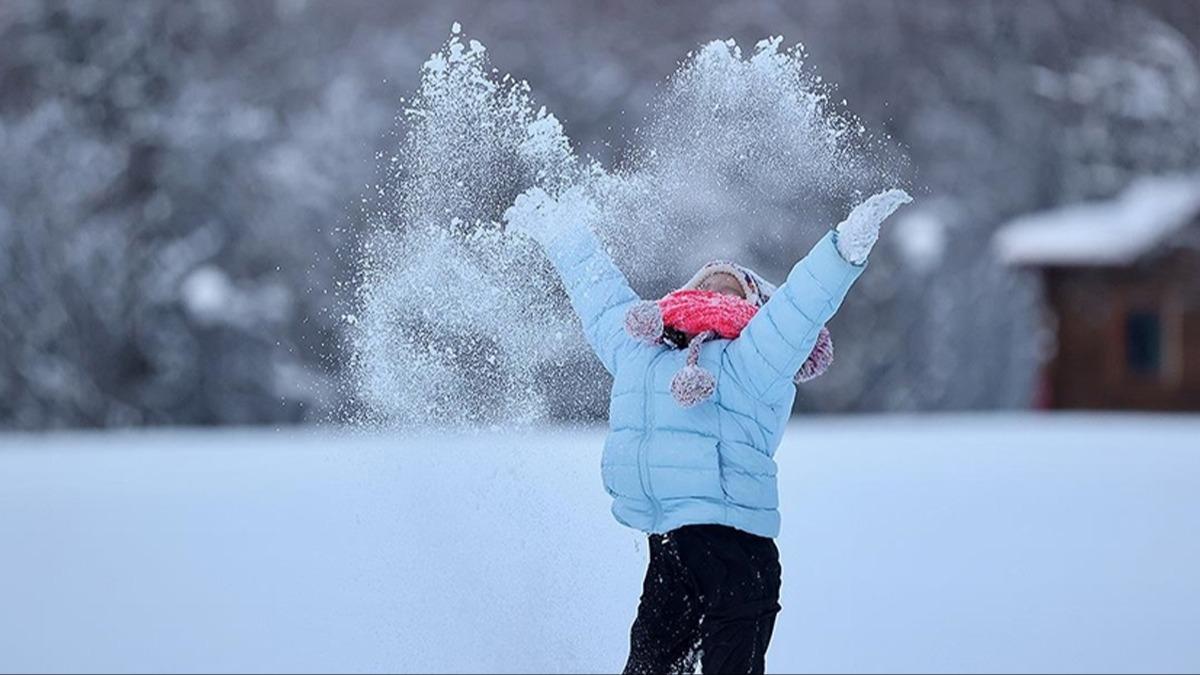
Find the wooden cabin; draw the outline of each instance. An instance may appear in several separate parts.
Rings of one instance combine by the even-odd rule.
[[[1054,343],[1043,373],[1041,404],[1048,408],[1200,411],[1200,176],[1142,178],[1113,200],[1081,204],[1019,218],[998,231],[995,242],[998,253],[1006,263],[1038,271],[1044,281],[1048,329]]]

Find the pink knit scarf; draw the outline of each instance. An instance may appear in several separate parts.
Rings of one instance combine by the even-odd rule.
[[[646,344],[660,345],[665,343],[687,351],[685,365],[671,380],[671,393],[680,406],[691,407],[710,398],[715,392],[716,380],[713,374],[699,365],[700,349],[705,342],[717,338],[736,339],[757,313],[758,306],[739,297],[703,290],[685,289],[673,292],[656,301],[644,301],[633,304],[625,315],[625,329],[630,336]],[[826,372],[833,359],[833,346],[828,329],[821,326],[810,353],[793,378],[796,383],[808,382]],[[682,339],[670,338],[669,333],[682,333]]]
[[[739,297],[706,290],[689,290],[675,291],[658,300],[657,304],[662,314],[663,325],[685,333],[690,337],[712,330],[720,338],[729,339],[737,338],[759,309],[755,305]]]

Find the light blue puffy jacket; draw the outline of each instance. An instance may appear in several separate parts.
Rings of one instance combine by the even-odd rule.
[[[639,299],[587,226],[578,223],[541,242],[564,284],[590,345],[614,379],[602,465],[604,486],[613,499],[612,513],[621,524],[650,533],[662,533],[688,524],[721,524],[766,537],[778,536],[779,523],[775,454],[791,410],[796,390],[792,378],[811,351],[821,327],[835,314],[848,290],[864,268],[845,261],[835,248],[835,232],[828,233],[795,268],[736,340],[713,340],[702,349],[699,364],[717,377],[714,396],[688,409],[679,405],[670,391],[671,379],[685,364],[687,351],[636,341],[624,329],[625,312]]]

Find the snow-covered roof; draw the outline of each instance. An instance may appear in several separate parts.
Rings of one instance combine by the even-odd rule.
[[[1193,221],[1200,213],[1200,174],[1142,177],[1113,199],[1075,204],[1020,217],[1001,227],[995,235],[993,244],[1001,260],[1014,265],[1108,266],[1129,264]]]

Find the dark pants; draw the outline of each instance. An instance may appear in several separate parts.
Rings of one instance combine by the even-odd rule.
[[[631,631],[631,649],[624,673],[692,673],[698,659],[704,673],[764,673],[764,659],[778,610],[781,570],[775,541],[719,525],[683,526],[664,535],[650,535],[650,558],[637,615]]]

